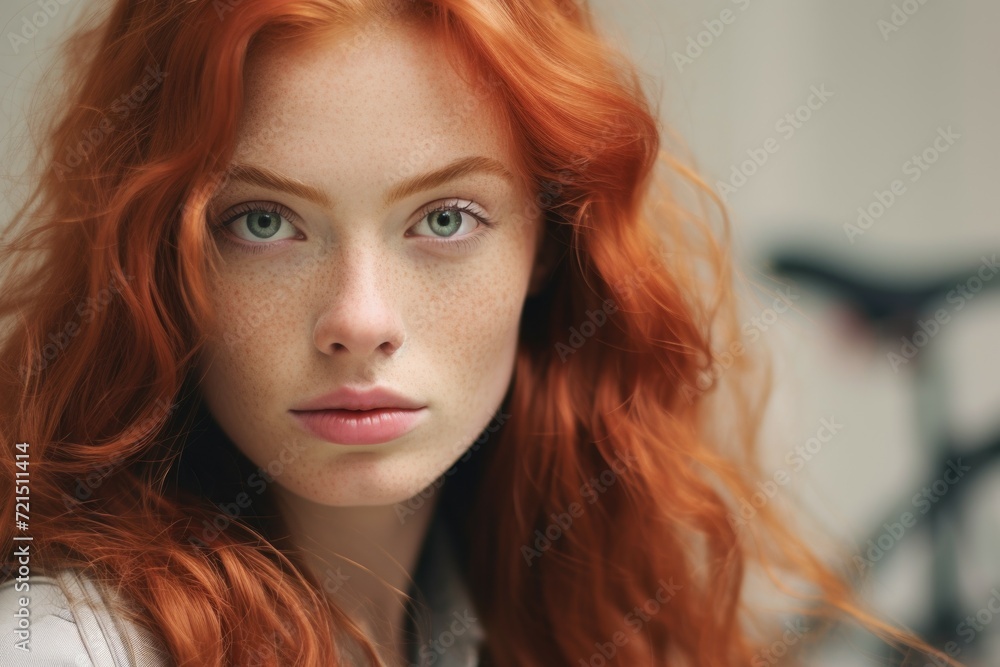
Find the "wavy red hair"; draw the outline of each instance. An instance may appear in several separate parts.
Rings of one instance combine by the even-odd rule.
[[[943,655],[862,609],[846,572],[821,560],[777,504],[766,504],[748,526],[734,526],[738,499],[750,496],[762,475],[756,452],[768,385],[767,361],[742,346],[725,209],[666,139],[633,65],[598,34],[585,1],[551,0],[118,0],[67,39],[59,94],[45,97],[31,194],[8,229],[0,312],[7,326],[0,355],[0,433],[5,442],[30,442],[33,568],[79,567],[139,605],[123,611],[155,631],[178,665],[336,665],[338,637],[359,641],[373,664],[380,664],[375,649],[294,560],[248,522],[236,521],[209,545],[192,548],[191,532],[216,513],[212,504],[165,481],[185,445],[197,383],[193,364],[214,323],[205,288],[217,257],[206,229],[205,206],[234,148],[247,55],[264,43],[302,49],[315,39],[342,39],[345,48],[363,48],[368,34],[387,21],[421,21],[433,26],[443,47],[470,65],[478,86],[507,121],[522,177],[539,195],[524,216],[544,215],[548,243],[558,258],[545,290],[525,303],[521,340],[503,428],[446,489],[469,500],[470,510],[458,516],[468,581],[487,632],[488,664],[507,666],[596,664],[600,645],[614,641],[620,664],[715,666],[756,663],[774,637],[744,588],[754,567],[804,602],[802,614],[829,621],[851,616],[890,642]],[[671,593],[621,646],[615,639],[631,612],[666,587]],[[14,450],[2,451],[3,480],[14,479]],[[14,488],[2,484],[4,516],[14,514]],[[13,528],[7,520],[0,527],[5,553],[11,553]],[[721,212],[721,230],[711,224],[713,205]],[[599,499],[578,512],[588,493]]]

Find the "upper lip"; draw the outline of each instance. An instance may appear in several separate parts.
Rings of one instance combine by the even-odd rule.
[[[366,410],[390,408],[415,409],[425,407],[425,404],[385,387],[377,387],[362,389],[346,386],[307,401],[291,409],[295,411],[308,411],[337,409]]]

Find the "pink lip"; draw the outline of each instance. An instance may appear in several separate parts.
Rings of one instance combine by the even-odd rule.
[[[426,408],[412,409],[387,408],[389,409],[357,410],[342,409],[322,410],[292,411],[293,415],[303,428],[320,438],[336,444],[357,445],[378,444],[394,440],[415,428],[427,412]]]
[[[329,393],[304,402],[289,411],[302,427],[317,437],[338,444],[379,444],[398,438],[416,427],[427,412],[426,404],[383,387],[376,387],[366,390],[346,386]]]
[[[292,408],[293,411],[344,409],[353,410],[370,410],[380,408],[418,409],[426,406],[426,403],[410,398],[384,387],[375,387],[368,389],[358,389],[348,386],[344,386],[330,393],[314,398]]]

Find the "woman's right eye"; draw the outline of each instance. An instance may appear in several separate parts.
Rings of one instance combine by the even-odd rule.
[[[261,202],[241,205],[224,216],[227,221],[218,226],[227,228],[228,233],[249,244],[263,244],[298,237],[298,231],[287,219],[295,216],[291,212],[276,204]]]

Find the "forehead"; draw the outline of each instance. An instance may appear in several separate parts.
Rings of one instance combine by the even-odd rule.
[[[329,183],[329,174],[370,186],[373,179],[387,185],[407,176],[432,169],[458,157],[485,155],[497,158],[513,169],[515,165],[491,89],[472,71],[465,82],[455,69],[466,67],[449,56],[433,33],[414,24],[363,24],[347,35],[287,54],[274,47],[254,53],[248,61],[245,76],[245,104],[238,133],[234,161],[260,163],[293,173],[302,179]]]

